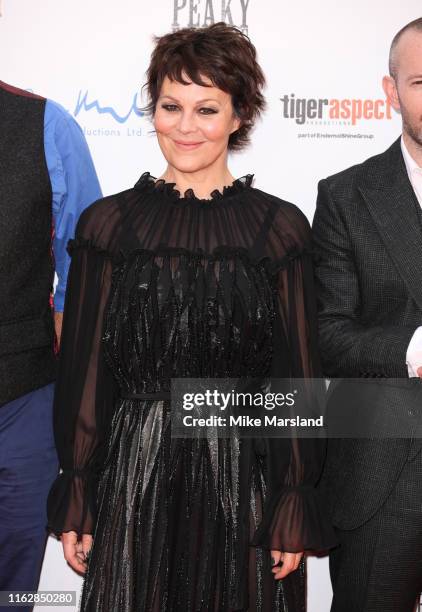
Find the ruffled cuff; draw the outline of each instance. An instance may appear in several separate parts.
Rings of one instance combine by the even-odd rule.
[[[318,551],[325,551],[335,546],[339,543],[324,507],[319,491],[313,485],[302,485],[295,487],[286,487],[268,499],[264,511],[263,518],[253,537],[251,545],[270,550],[279,550],[285,552],[299,552],[307,550]]]
[[[96,513],[96,489],[97,477],[92,471],[76,470],[65,470],[58,475],[51,488],[48,496],[47,505],[48,530],[58,536],[67,531],[76,531],[79,537],[85,533],[93,534]]]

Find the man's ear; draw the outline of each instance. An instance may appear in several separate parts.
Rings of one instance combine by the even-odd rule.
[[[382,83],[383,89],[388,100],[393,108],[398,112],[400,112],[400,103],[398,95],[396,82],[394,78],[390,76],[384,76]]]

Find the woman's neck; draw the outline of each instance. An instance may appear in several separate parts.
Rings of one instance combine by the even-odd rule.
[[[196,197],[202,199],[209,199],[212,192],[217,189],[222,192],[224,187],[232,184],[235,181],[227,166],[216,169],[205,168],[195,172],[183,172],[169,165],[166,170],[160,178],[168,182],[175,183],[178,190],[183,194],[189,189],[192,189]]]

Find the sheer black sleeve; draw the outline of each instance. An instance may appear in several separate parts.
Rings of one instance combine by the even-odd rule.
[[[112,271],[112,261],[107,251],[99,248],[86,236],[88,210],[80,218],[76,232],[76,238],[69,242],[68,248],[71,258],[66,294],[58,375],[54,404],[54,427],[56,444],[62,471],[53,484],[48,497],[48,529],[58,535],[63,532],[73,530],[80,534],[93,532],[96,512],[95,503],[97,481],[104,457],[107,431],[111,421],[116,388],[114,380],[107,367],[102,350],[101,340],[104,310],[109,291]]]
[[[255,534],[252,544],[264,548],[289,552],[300,552],[306,550],[325,550],[334,546],[338,543],[333,529],[326,515],[316,486],[321,474],[326,448],[326,440],[319,438],[304,438],[294,437],[294,431],[291,438],[276,438],[260,441],[261,447],[265,445],[265,458],[268,476],[267,493],[262,521]],[[302,378],[311,380],[322,377],[318,351],[316,299],[314,287],[313,265],[309,223],[296,207],[294,222],[297,230],[294,240],[288,251],[280,260],[277,275],[277,315],[274,328],[274,354],[272,372],[274,378]],[[321,379],[315,384],[322,384]]]

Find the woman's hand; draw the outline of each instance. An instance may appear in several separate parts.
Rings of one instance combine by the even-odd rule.
[[[79,573],[85,573],[87,567],[86,556],[91,548],[93,539],[91,534],[83,534],[80,540],[78,540],[77,532],[73,531],[61,533],[61,539],[63,547],[64,555],[65,560],[69,563],[72,568]]]
[[[285,577],[290,573],[298,568],[299,564],[304,553],[302,552],[296,553],[284,552],[273,550],[271,552],[271,556],[273,560],[273,566],[271,571],[272,571],[276,580],[281,579]]]

